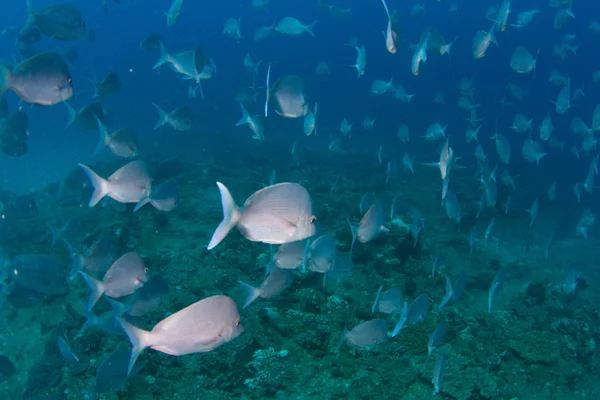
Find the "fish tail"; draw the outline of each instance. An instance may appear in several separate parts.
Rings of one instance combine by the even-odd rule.
[[[88,313],[104,293],[104,287],[103,282],[99,281],[85,273],[81,271],[78,271],[84,279],[91,291],[88,301],[87,308]]]
[[[318,21],[316,20],[314,21],[306,27],[306,32],[310,34],[313,37],[315,37],[313,30],[314,26]]]
[[[67,122],[65,125],[65,129],[69,128],[75,121],[77,118],[77,113],[67,102],[63,102],[63,105],[64,103],[66,107],[69,115]]]
[[[240,126],[245,124],[249,124],[251,119],[246,109],[243,105],[242,103],[239,103],[242,113],[242,117],[236,124],[236,126]]]
[[[138,202],[135,207],[133,211],[134,212],[138,211],[141,208],[147,204],[151,202],[151,200],[149,196],[146,197]]]
[[[229,191],[221,182],[216,182],[220,192],[223,212],[223,219],[215,231],[207,247],[208,251],[217,246],[227,235],[232,228],[236,225],[240,217],[240,212]]]
[[[269,64],[266,77],[266,88],[265,86],[266,94],[266,98],[264,107],[264,111],[265,119],[268,115],[268,105],[270,98],[270,81],[271,63],[269,63]]]
[[[108,194],[109,190],[109,186],[107,181],[101,177],[88,167],[80,163],[78,164],[88,176],[92,185],[94,188],[94,192],[93,192],[89,202],[89,206],[93,207],[104,197]]]
[[[246,292],[247,293],[247,297],[244,303],[243,308],[244,309],[260,296],[261,292],[260,293],[260,289],[254,287],[240,280],[236,281],[239,283]]]
[[[356,227],[347,219],[351,232],[352,236],[351,249],[350,254],[352,254],[352,251],[357,238],[357,236],[358,228]]]
[[[67,247],[68,251],[71,256],[72,265],[71,266],[71,270],[69,274],[69,280],[73,280],[82,269],[83,268],[84,260],[83,256],[74,248],[72,246],[67,240],[63,238],[63,241]]]
[[[160,58],[153,67],[153,70],[158,68],[167,63],[170,61],[170,55],[161,41],[160,44],[161,57]]]
[[[140,353],[146,348],[151,346],[151,342],[152,336],[151,332],[146,331],[139,328],[131,324],[120,318],[119,317],[118,321],[123,329],[127,335],[132,345],[131,354],[127,374],[129,375]]]
[[[159,117],[159,119],[154,128],[154,130],[155,130],[162,126],[166,124],[168,120],[168,114],[161,108],[156,104],[152,103],[153,105],[156,109],[158,113]]]
[[[36,14],[34,9],[31,3],[31,0],[26,0],[26,4],[28,15],[27,19],[23,27],[19,33],[23,33],[29,30],[36,22]]]
[[[103,125],[101,121],[97,118],[97,122],[99,131],[100,139],[95,151],[96,155],[103,151],[104,148],[108,145],[110,137],[109,136],[105,126]]]
[[[126,305],[120,302],[115,300],[108,297],[105,298],[107,299],[114,311],[117,317],[119,317],[126,313],[127,309],[126,310]]]
[[[47,225],[47,226],[50,231],[52,238],[52,247],[54,247],[60,236],[60,234],[59,230],[48,224]]]

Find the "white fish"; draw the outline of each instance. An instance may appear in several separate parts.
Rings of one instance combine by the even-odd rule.
[[[211,351],[237,337],[244,331],[244,327],[240,324],[240,317],[237,307],[231,298],[223,295],[217,295],[199,301],[169,316],[161,321],[150,331],[143,330],[121,319],[119,321],[132,345],[131,356],[128,369],[129,374],[140,353],[147,347],[167,354],[176,356]]]
[[[382,0],[383,5],[388,19],[388,22],[385,34],[385,39],[386,48],[390,53],[395,54],[397,50],[396,47],[397,34],[392,28],[392,19],[387,5],[385,0]]]
[[[224,23],[223,33],[227,36],[232,38],[238,40],[242,37],[241,32],[241,24],[242,16],[238,19],[231,17]]]
[[[140,202],[149,196],[152,180],[149,175],[146,164],[142,160],[137,160],[129,163],[116,171],[106,180],[101,177],[88,167],[82,164],[78,164],[88,176],[94,189],[89,202],[89,206],[93,207],[103,198],[107,196],[121,203],[136,203]]]
[[[250,241],[261,242],[269,244],[282,244],[304,239],[313,236],[316,231],[315,222],[316,218],[313,214],[311,197],[308,192],[303,186],[293,183],[281,183],[266,187],[256,192],[246,200],[242,209],[236,205],[228,189],[221,182],[217,182],[221,197],[223,212],[223,219],[215,231],[207,247],[208,251],[217,246],[227,235],[234,226]]]
[[[533,18],[536,14],[540,13],[540,11],[536,9],[532,9],[534,10],[522,12],[517,15],[517,20],[516,24],[509,24],[514,27],[521,28],[525,27],[531,23],[533,19]]]
[[[91,291],[88,302],[87,309],[89,312],[103,294],[112,298],[119,298],[131,294],[141,287],[148,280],[147,269],[142,260],[137,253],[129,252],[117,259],[106,273],[101,282],[80,270],[79,272],[82,276],[89,287]]]

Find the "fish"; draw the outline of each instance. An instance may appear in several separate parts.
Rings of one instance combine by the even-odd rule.
[[[253,133],[252,138],[258,140],[265,140],[264,131],[264,124],[262,120],[260,115],[250,116],[248,112],[242,103],[239,103],[242,113],[242,117],[236,124],[236,126],[248,125]]]
[[[392,19],[386,2],[385,0],[381,0],[384,7],[386,14],[388,18],[388,22],[385,34],[384,33],[385,38],[385,42],[386,48],[391,54],[395,54],[397,51],[396,47],[397,33],[393,29]]]
[[[60,295],[68,292],[67,277],[65,271],[65,266],[53,256],[37,254],[24,254],[12,258],[6,268],[10,271],[10,276],[17,285],[34,291],[38,293],[50,295]]]
[[[63,241],[66,245],[71,257],[71,269],[69,275],[69,280],[73,280],[78,275],[79,271],[85,270],[89,272],[99,273],[97,272],[105,273],[110,267],[116,255],[116,244],[113,238],[109,236],[104,236],[97,240],[89,247],[84,255],[79,252],[69,241],[63,238]]]
[[[215,231],[207,247],[208,251],[217,246],[227,235],[235,225],[248,240],[270,244],[282,244],[305,239],[313,236],[316,232],[316,218],[313,213],[312,206],[312,200],[307,190],[301,185],[294,183],[280,183],[266,187],[256,192],[246,200],[242,209],[238,208],[226,186],[221,183],[217,182],[221,197],[223,212],[223,220]]]
[[[192,126],[192,114],[191,110],[187,107],[183,107],[177,108],[168,113],[155,103],[152,103],[159,115],[159,119],[155,125],[154,130],[155,130],[164,125],[166,125],[177,131],[185,132],[191,130]]]
[[[331,235],[323,235],[312,241],[307,251],[308,268],[312,271],[325,274],[335,268],[335,261],[337,257],[337,250],[335,238]]]
[[[162,42],[161,37],[159,34],[155,33],[151,33],[144,37],[140,42],[140,47],[148,51],[155,51],[160,50],[161,40]]]
[[[286,269],[295,269],[301,266],[306,260],[308,249],[310,245],[309,241],[305,239],[306,240],[301,240],[287,243],[280,245],[274,256],[275,265],[279,268]]]
[[[370,348],[387,340],[388,322],[384,319],[372,319],[356,326],[350,331],[345,330],[339,344],[346,342],[348,345],[361,348]]]
[[[27,4],[28,18],[21,32],[29,30],[33,25],[37,25],[40,31],[45,35],[58,40],[75,40],[85,38],[87,35],[86,25],[78,8],[69,3],[61,3],[48,6],[36,12],[31,4],[31,0],[27,0]]]
[[[0,64],[0,94],[6,90],[10,89],[25,102],[41,105],[50,106],[63,102],[71,98],[73,94],[72,78],[68,66],[62,57],[56,53],[41,53],[27,59],[15,67],[12,72],[4,66]]]
[[[315,102],[312,111],[309,110],[306,115],[304,121],[304,133],[306,136],[317,135],[316,119],[317,117],[318,103]]]
[[[372,307],[372,312],[378,311],[387,314],[396,314],[401,312],[401,309],[403,302],[402,290],[396,287],[390,289],[386,291],[381,294],[382,287],[380,287],[378,291],[376,299]]]
[[[29,125],[27,115],[21,110],[20,110],[1,121],[0,122],[0,151],[8,156],[17,157],[26,154],[28,149],[27,144],[29,133]]]
[[[66,364],[70,364],[79,362],[79,358],[77,356],[72,350],[67,338],[62,336],[58,336],[57,341],[58,347],[63,359]]]
[[[366,49],[364,45],[360,46],[355,46],[357,53],[356,63],[353,65],[349,65],[352,67],[356,69],[357,71],[357,79],[358,79],[363,75],[365,74],[367,65],[366,53]]]
[[[167,25],[169,28],[175,25],[180,15],[183,4],[183,0],[173,0],[173,1],[168,11],[164,13],[166,17],[167,21]]]
[[[276,113],[286,118],[296,118],[305,117],[309,111],[309,103],[305,80],[298,76],[290,75],[277,80],[269,90],[269,99]],[[267,82],[267,88],[269,88],[268,80]]]
[[[313,30],[314,26],[317,22],[316,20],[311,23],[306,25],[301,22],[295,18],[291,17],[283,17],[277,24],[274,29],[278,32],[285,35],[292,36],[298,36],[307,33],[311,36],[315,37]]]
[[[536,69],[537,58],[539,55],[539,48],[536,58],[523,46],[517,46],[513,52],[510,61],[510,66],[514,71],[518,73],[525,74],[532,72]]]
[[[497,272],[491,285],[489,290],[488,297],[488,312],[491,313],[493,308],[493,301],[495,293],[503,286],[505,273],[503,268],[500,268]]]
[[[88,130],[97,130],[98,126],[97,121],[100,120],[104,125],[108,125],[110,119],[100,103],[95,101],[88,104],[77,111],[70,106],[67,102],[62,103],[66,106],[69,116],[69,117],[65,126],[65,129],[69,128],[75,122],[82,127]]]
[[[109,354],[105,360],[101,363],[96,372],[95,384],[93,389],[97,393],[112,393],[120,391],[124,387],[129,375],[134,376],[141,367],[134,367],[128,376],[128,364],[130,360],[130,350],[125,347],[119,347],[118,349]]]
[[[292,275],[288,270],[279,268],[273,268],[268,275],[259,288],[254,287],[240,280],[237,281],[247,293],[247,297],[242,308],[244,309],[259,297],[266,299],[276,296],[282,293],[285,289],[291,285],[292,281]]]
[[[449,136],[445,141],[440,153],[440,157],[438,162],[432,163],[424,163],[421,165],[429,166],[438,167],[440,171],[442,181],[445,180],[449,174],[452,165],[453,155],[453,150],[449,146]],[[445,135],[446,126],[443,127],[438,129]],[[428,132],[431,130],[428,128]],[[436,125],[439,127],[439,124]]]
[[[96,279],[84,272],[80,270],[79,273],[84,279],[91,291],[88,301],[87,310],[90,311],[103,294],[112,298],[119,298],[133,293],[139,288],[148,280],[147,269],[142,260],[136,252],[129,252],[118,258],[104,275],[102,282]]]
[[[149,196],[141,201],[136,207],[134,211],[138,210],[146,204],[149,203],[156,209],[160,211],[170,212],[176,208],[179,202],[179,195],[176,183],[172,181],[167,181],[157,185],[152,185]]]
[[[152,179],[149,174],[146,164],[143,161],[137,160],[131,162],[114,172],[108,179],[104,179],[84,164],[78,164],[88,176],[94,189],[89,202],[89,206],[93,207],[103,198],[107,196],[121,203],[139,203],[149,196],[150,192]]]
[[[446,320],[442,320],[438,325],[434,331],[430,336],[428,343],[428,354],[423,368],[426,366],[429,359],[434,350],[435,350],[444,339],[447,331],[447,326]]]
[[[106,298],[113,308],[117,316],[121,316],[126,314],[133,317],[140,317],[156,310],[161,304],[165,302],[169,294],[169,288],[168,283],[162,275],[156,275],[151,277],[145,282],[143,286],[138,289],[129,297],[124,304],[108,297]]]
[[[434,375],[432,381],[433,386],[434,384],[434,390],[432,394],[432,397],[440,392],[440,384],[442,380],[444,373],[445,364],[447,357],[445,354],[442,354],[436,363],[434,370]]]
[[[42,38],[42,35],[39,29],[32,27],[24,31],[22,31],[18,34],[17,39],[20,42],[26,45],[31,45],[40,42]]]
[[[528,26],[532,21],[534,16],[542,11],[535,9],[534,9],[530,11],[525,11],[518,14],[517,16],[517,20],[516,24],[511,24],[509,25],[513,27],[522,28]]]
[[[130,374],[139,354],[148,347],[166,354],[176,356],[202,352],[209,352],[236,338],[244,331],[244,327],[240,323],[240,316],[236,305],[230,297],[222,295],[216,295],[199,301],[169,316],[161,321],[150,331],[143,330],[122,319],[118,319],[132,345],[130,360],[127,372]]]
[[[95,152],[97,154],[101,153],[107,146],[113,154],[119,157],[126,158],[132,158],[138,156],[139,152],[139,143],[135,131],[131,128],[120,129],[110,134],[108,133],[107,129],[99,119],[97,120],[100,137],[100,139]]]
[[[274,30],[276,25],[276,21],[270,26],[262,26],[258,28],[254,31],[254,41],[258,41],[267,39],[272,33]]]
[[[115,72],[111,72],[103,79],[100,82],[94,83],[94,93],[93,98],[100,98],[104,100],[109,97],[115,95],[120,92],[122,84],[119,77]]]
[[[491,43],[493,43],[498,47],[498,43],[494,35],[494,31],[496,27],[496,23],[494,23],[488,32],[482,30],[477,32],[473,38],[472,49],[473,56],[476,60],[485,57],[487,51]]]
[[[386,211],[382,202],[377,199],[364,215],[358,225],[356,226],[352,224],[348,220],[352,235],[352,242],[351,249],[352,249],[356,240],[362,243],[366,243],[371,241],[378,237],[380,233],[385,232],[386,234],[390,230],[385,226],[386,218],[387,218]]]
[[[225,22],[223,30],[223,34],[238,41],[241,39],[241,23],[242,17],[238,18],[240,19],[230,18]]]
[[[420,66],[421,62],[425,63],[427,60],[427,50],[428,42],[430,37],[430,33],[428,32],[423,40],[419,46],[415,51],[412,58],[411,66],[411,70],[414,76],[418,76],[420,73]]]

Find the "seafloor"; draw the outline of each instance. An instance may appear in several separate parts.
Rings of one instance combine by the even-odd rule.
[[[35,194],[38,213],[18,219],[3,228],[2,246],[10,255],[55,252],[69,267],[69,258],[62,244],[52,248],[46,224],[61,225],[72,217],[84,216],[90,231],[78,243],[89,246],[100,235],[115,235],[121,254],[132,248],[139,252],[152,274],[163,274],[172,288],[168,303],[138,323],[148,330],[163,317],[207,296],[225,292],[241,304],[245,296],[238,279],[257,285],[262,281],[269,250],[267,245],[252,243],[234,231],[214,251],[206,251],[206,244],[221,218],[220,201],[215,179],[225,183],[239,203],[265,183],[275,164],[278,181],[302,182],[312,194],[321,231],[336,235],[339,253],[348,253],[351,237],[346,218],[358,220],[358,205],[364,192],[373,191],[389,206],[393,197],[399,195],[400,213],[410,225],[409,209],[418,206],[425,218],[425,229],[416,248],[407,232],[395,227],[372,243],[355,245],[353,276],[337,284],[331,280],[323,288],[321,274],[298,274],[292,286],[278,298],[259,299],[241,313],[245,332],[235,340],[210,353],[173,357],[148,349],[137,360],[144,367],[117,393],[101,394],[99,398],[129,400],[168,399],[426,399],[434,391],[431,382],[435,361],[442,352],[448,356],[439,399],[600,399],[596,342],[599,338],[598,243],[592,231],[588,241],[575,235],[574,227],[582,211],[567,204],[544,204],[532,229],[524,205],[531,202],[525,187],[516,196],[514,210],[507,218],[500,207],[486,210],[478,220],[471,211],[463,220],[460,234],[454,221],[448,219],[441,204],[439,171],[420,168],[415,176],[403,174],[384,186],[385,170],[371,156],[330,153],[312,156],[310,161],[294,164],[280,154],[273,155],[269,164],[249,151],[246,155],[221,161],[211,158],[191,164],[174,158],[149,160],[157,180],[175,179],[180,191],[179,208],[166,214],[147,206],[136,213],[104,207],[87,208],[89,192],[84,175],[75,169],[57,205],[55,185]],[[5,304],[0,314],[0,351],[15,364],[16,373],[0,384],[0,399],[23,399],[39,395],[64,393],[67,399],[85,399],[103,359],[120,345],[130,345],[124,336],[113,337],[93,331],[79,332],[86,319],[74,311],[73,302],[86,299],[89,292],[82,280],[75,279],[68,295],[49,298],[26,309]],[[366,351],[337,345],[344,330],[372,318],[371,308],[378,286],[401,288],[409,302],[422,292],[431,295],[432,310],[426,321],[403,330],[398,337]],[[84,371],[63,367],[55,347],[57,332],[66,332],[74,349],[90,364]],[[481,237],[470,259],[468,238],[474,223],[481,233],[492,216],[505,230],[499,247],[490,239],[485,247]],[[437,310],[445,292],[444,273],[455,279],[464,270],[468,277],[465,293],[456,304]],[[465,205],[479,199],[471,170],[457,170],[454,181]],[[429,336],[443,317],[447,320],[448,334],[423,371]],[[506,281],[491,314],[487,312],[488,289],[499,267],[506,268]],[[584,278],[574,296],[566,296],[561,287],[573,265]],[[430,278],[432,261],[441,254],[445,265],[435,278]],[[549,232],[556,231],[548,260],[544,251]],[[341,173],[341,187],[330,194],[329,185]],[[116,164],[97,166],[102,175],[113,171]],[[390,318],[391,327],[398,317]]]

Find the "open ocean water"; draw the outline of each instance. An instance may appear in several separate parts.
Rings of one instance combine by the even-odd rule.
[[[0,400],[319,399],[600,400],[598,341],[600,337],[600,233],[597,228],[600,118],[600,5],[591,0],[386,0],[251,0],[218,2],[202,0],[5,0],[0,7]]]

